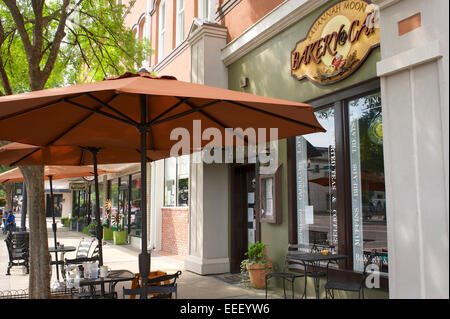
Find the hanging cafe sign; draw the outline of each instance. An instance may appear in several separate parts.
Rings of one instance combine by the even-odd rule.
[[[316,20],[310,28],[306,37],[298,42],[291,54],[291,75],[299,80],[305,77],[316,83],[324,85],[334,83],[347,77],[360,66],[373,48],[379,45],[379,7],[362,0],[343,0],[326,9]]]

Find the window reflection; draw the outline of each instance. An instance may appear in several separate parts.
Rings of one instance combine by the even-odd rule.
[[[355,270],[363,271],[365,257],[374,249],[379,253],[378,260],[381,271],[387,272],[387,244],[386,211],[383,147],[381,102],[380,93],[349,101],[349,130],[350,134],[351,186],[353,229],[353,243],[354,265]]]
[[[322,126],[326,129],[326,133],[318,133],[301,136],[296,137],[296,156],[297,190],[298,243],[302,244],[314,244],[329,245],[337,250],[338,235],[337,228],[336,189],[336,171],[335,148],[334,119],[334,111],[332,107],[324,109],[314,113]]]
[[[131,195],[130,224],[130,235],[140,237],[141,235],[141,220],[142,218],[140,206],[141,204],[141,177],[140,173],[132,175],[131,191]]]

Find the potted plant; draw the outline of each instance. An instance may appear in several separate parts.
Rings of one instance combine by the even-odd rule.
[[[250,279],[251,287],[259,289],[265,289],[265,275],[270,272],[272,267],[272,263],[265,257],[265,249],[266,245],[260,242],[250,243],[248,250],[245,254],[248,258],[241,262],[241,274],[244,275],[248,273]]]
[[[78,223],[78,218],[76,217],[71,217],[70,220],[70,230],[73,231],[77,231]]]
[[[90,224],[84,227],[82,231],[82,233],[83,233],[90,236],[95,236],[96,230],[96,224],[94,223],[90,223]]]
[[[122,245],[127,243],[127,232],[128,231],[124,230],[123,223],[121,223],[121,222],[125,216],[119,212],[116,213],[111,216],[113,227],[111,228],[113,231],[113,236],[114,244],[117,245]]]
[[[88,224],[84,216],[78,218],[77,230],[78,232],[82,232],[83,228],[87,226]]]
[[[102,227],[103,225],[103,240],[113,240],[113,230],[110,228],[111,224],[110,220],[112,203],[111,204],[111,199],[109,199],[106,201],[105,208],[105,214],[103,220]]]

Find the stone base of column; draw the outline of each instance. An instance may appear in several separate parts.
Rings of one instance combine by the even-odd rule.
[[[192,255],[187,255],[184,261],[184,268],[189,271],[202,275],[216,274],[227,273],[230,271],[230,263],[228,258],[218,258],[210,259],[197,257]]]

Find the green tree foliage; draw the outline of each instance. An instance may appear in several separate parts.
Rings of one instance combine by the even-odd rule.
[[[131,30],[126,28],[123,21],[128,8],[123,5],[115,5],[115,1],[109,0],[22,1],[0,0],[0,95],[14,94],[42,88],[49,88],[83,82],[98,81],[110,76],[123,74],[128,71],[134,72],[151,53],[150,44],[145,40],[137,40]]]

